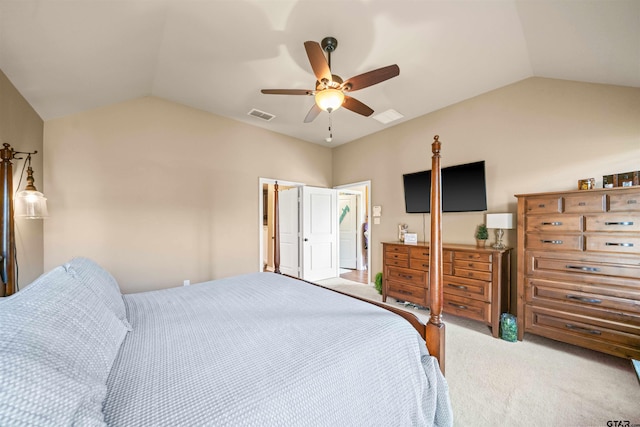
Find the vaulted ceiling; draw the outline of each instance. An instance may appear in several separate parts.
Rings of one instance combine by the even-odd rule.
[[[640,1],[636,0],[430,0],[83,0],[0,0],[0,68],[44,120],[55,118],[143,96],[152,95],[311,142],[332,146],[345,143],[491,90],[534,76],[640,87]],[[314,89],[316,80],[303,45],[306,40],[320,42],[326,35],[338,39],[338,47],[331,57],[332,72],[346,78],[395,63],[400,67],[400,76],[350,94],[376,111],[368,118],[345,109],[322,113],[311,123],[302,123],[314,100],[312,96],[263,95],[261,88]],[[385,125],[373,117],[392,108],[404,117]],[[253,108],[276,116],[268,122],[247,114]],[[333,139],[329,144],[325,139],[331,122]]]

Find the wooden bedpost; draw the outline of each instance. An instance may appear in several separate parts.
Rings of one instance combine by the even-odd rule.
[[[430,317],[426,327],[425,338],[430,354],[437,358],[443,375],[445,371],[445,326],[442,320],[443,295],[442,278],[443,271],[442,256],[441,216],[442,216],[440,148],[439,136],[435,134],[432,149],[431,194],[431,211],[430,260],[429,275]]]
[[[280,246],[279,237],[280,239],[279,230],[279,203],[278,194],[279,188],[277,180],[274,186],[274,272],[281,275],[280,268]]]

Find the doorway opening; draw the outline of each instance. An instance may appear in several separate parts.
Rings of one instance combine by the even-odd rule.
[[[371,284],[369,243],[371,238],[368,220],[370,209],[370,180],[341,186],[331,189],[322,189],[315,187],[307,187],[301,183],[265,178],[259,178],[260,201],[259,205],[260,231],[260,271],[273,271],[274,241],[273,205],[274,201],[274,185],[277,181],[279,187],[280,235],[280,270],[285,274],[310,280],[340,277],[347,280],[367,284]],[[320,241],[314,249],[310,248],[317,236],[313,232],[314,225],[319,225],[319,229],[334,229],[335,243]],[[314,210],[314,219],[326,218],[307,225],[307,212]],[[327,209],[334,214],[318,215],[317,206],[323,211]],[[335,202],[328,203],[329,198],[327,193],[332,193],[331,197]],[[333,216],[333,220],[329,220],[329,216]]]
[[[335,187],[338,192],[339,208],[339,251],[340,255],[339,266],[339,276],[344,279],[365,284],[370,284],[371,280],[369,268],[370,258],[369,244],[371,240],[369,219],[370,205],[370,180],[356,183]]]
[[[288,190],[296,191],[296,189],[304,185],[300,183],[273,179],[260,178],[259,182],[260,200],[259,207],[260,229],[260,262],[259,271],[274,271],[274,233],[275,227],[273,215],[274,209],[274,184],[278,183],[280,198]],[[280,268],[283,273],[296,277],[300,277],[299,267],[300,263],[298,246],[299,234],[299,226],[297,218],[292,221],[286,220],[289,216],[286,211],[282,212],[282,199],[280,205],[280,253],[281,261]],[[298,210],[296,202],[294,209]],[[281,220],[284,215],[285,221]]]

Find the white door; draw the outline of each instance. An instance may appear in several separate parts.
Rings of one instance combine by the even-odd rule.
[[[300,277],[299,260],[300,260],[299,243],[299,189],[295,187],[285,190],[279,191],[279,214],[280,236],[280,270],[283,274],[287,274],[296,277]]]
[[[302,278],[309,281],[315,281],[338,276],[338,233],[337,190],[324,188],[308,187],[302,187],[302,235],[303,239],[302,248],[303,269]]]
[[[340,245],[339,249],[340,255],[340,268],[349,269],[357,269],[357,250],[358,214],[357,195],[353,194],[339,194],[339,235]]]

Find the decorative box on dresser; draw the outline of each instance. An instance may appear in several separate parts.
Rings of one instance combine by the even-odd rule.
[[[510,259],[511,249],[478,248],[472,245],[450,244],[444,243],[443,248],[443,293],[444,298],[443,311],[452,314],[483,322],[491,326],[493,336],[498,338],[500,314],[509,310],[510,288]],[[428,243],[409,244],[395,243],[383,243],[383,302],[389,296],[401,301],[405,301],[426,307],[429,305],[429,248]]]
[[[542,336],[622,357],[636,359],[640,358],[640,187],[602,189],[518,195],[518,250],[517,295],[518,339],[522,340],[525,332]]]

